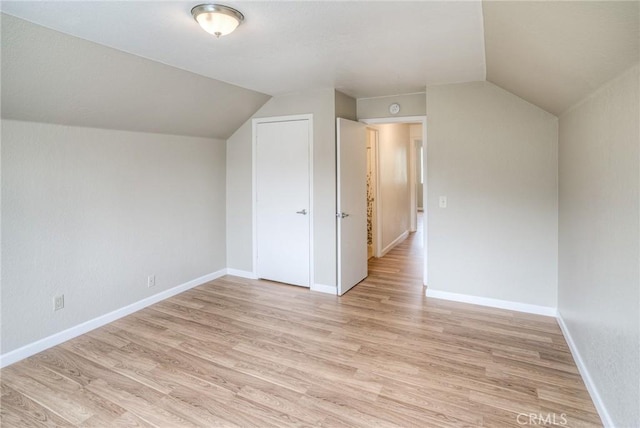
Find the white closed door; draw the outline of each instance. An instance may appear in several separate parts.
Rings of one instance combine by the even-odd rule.
[[[310,164],[310,125],[309,120],[292,120],[277,122],[261,122],[256,125],[256,275],[261,278],[306,287],[310,287]]]
[[[337,118],[337,186],[338,190],[337,201],[338,210],[337,214],[338,222],[338,295],[342,295],[368,276],[367,251],[367,188],[366,184],[367,160],[366,125],[345,119]]]

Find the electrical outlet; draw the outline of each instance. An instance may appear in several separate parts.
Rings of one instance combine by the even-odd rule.
[[[60,310],[64,308],[64,295],[54,296],[54,311],[56,311]]]
[[[155,275],[150,275],[147,280],[147,284],[149,288],[154,287],[156,283],[155,280]]]

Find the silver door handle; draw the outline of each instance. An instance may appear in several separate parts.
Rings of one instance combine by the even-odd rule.
[[[341,212],[343,213],[338,213],[337,212],[336,217],[340,218],[344,218],[349,216],[349,214],[345,213]]]
[[[307,214],[307,210],[305,209],[304,209],[300,211],[295,212],[297,213],[295,214],[300,214],[305,215]]]

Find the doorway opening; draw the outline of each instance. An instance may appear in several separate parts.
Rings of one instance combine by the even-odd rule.
[[[426,116],[417,117],[397,117],[360,120],[368,125],[367,130],[367,246],[368,258],[380,258],[409,237],[413,243],[421,245],[423,257],[423,284],[427,284],[427,262],[426,228],[427,186],[426,159]]]

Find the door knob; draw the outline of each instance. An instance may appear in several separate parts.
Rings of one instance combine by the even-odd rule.
[[[337,213],[335,217],[344,218],[349,216],[349,214],[342,212],[341,213]]]
[[[295,214],[300,214],[305,215],[307,214],[307,210],[305,209],[304,209],[300,211],[295,212],[297,213]]]

